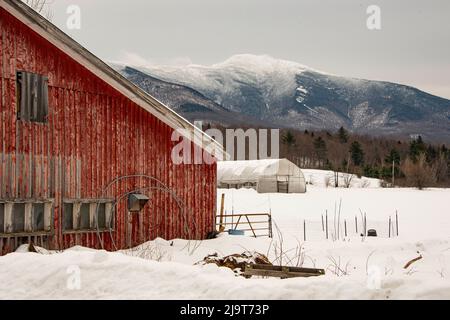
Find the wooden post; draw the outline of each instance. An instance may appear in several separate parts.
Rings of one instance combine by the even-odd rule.
[[[272,238],[273,238],[273,234],[272,223],[271,211],[270,210],[269,217],[269,237]]]
[[[220,214],[219,227],[219,232],[224,232],[225,230],[225,226],[223,225],[223,221],[224,207],[225,193],[222,193],[221,202]]]
[[[345,237],[347,237],[347,224],[345,219],[344,221],[344,225],[345,233]]]
[[[391,216],[389,216],[389,238],[391,238]]]
[[[240,215],[238,219],[234,228],[235,231],[239,225],[242,215]]]
[[[253,227],[247,215],[245,215],[246,218],[248,223],[255,238],[257,238],[257,236],[254,229],[253,228]]]
[[[364,213],[364,235],[367,236],[367,220],[366,213]]]
[[[326,210],[326,238],[328,241],[328,215]]]
[[[303,227],[304,231],[304,241],[306,241],[306,220],[304,220],[304,225]]]
[[[396,210],[396,233],[397,237],[399,234],[398,229],[399,231],[398,226],[398,213]]]
[[[358,224],[357,217],[355,214],[355,224],[356,234],[358,234]]]
[[[323,214],[321,215],[322,225],[322,231],[324,231],[324,223]]]

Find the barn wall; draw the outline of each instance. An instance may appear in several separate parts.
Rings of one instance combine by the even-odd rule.
[[[54,249],[61,249],[76,245],[99,247],[98,235],[94,232],[63,234],[61,226],[63,211],[63,199],[98,199],[107,183],[119,176],[135,174],[144,174],[156,177],[173,190],[184,201],[186,218],[182,218],[175,202],[166,192],[152,190],[151,201],[141,216],[132,216],[131,227],[128,227],[125,201],[118,203],[113,237],[118,247],[123,249],[127,244],[127,230],[131,230],[132,245],[157,237],[169,239],[186,236],[184,223],[189,223],[190,237],[201,238],[212,230],[216,203],[216,165],[173,165],[170,155],[174,143],[170,141],[173,129],[122,95],[2,9],[0,13],[1,36],[0,41],[1,103],[0,114],[0,200],[31,199],[52,199],[54,208],[54,234],[50,236],[37,236],[17,239],[13,237],[0,239],[0,254],[13,250],[18,244],[32,240],[36,243]],[[49,76],[49,115],[47,124],[24,122],[16,119],[16,71],[26,71]],[[147,179],[126,179],[118,184],[108,193],[108,197],[116,197],[131,190],[148,186]],[[107,249],[112,249],[109,233],[102,233],[102,237]]]

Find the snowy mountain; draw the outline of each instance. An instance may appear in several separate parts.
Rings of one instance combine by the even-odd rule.
[[[190,121],[202,121],[206,123],[217,123],[223,125],[243,125],[250,122],[262,125],[266,125],[266,123],[261,122],[254,118],[241,114],[237,114],[228,110],[205,96],[199,92],[186,86],[160,80],[149,75],[143,72],[131,67],[115,64],[112,66],[128,79],[163,103],[167,105]]]
[[[191,65],[182,67],[164,66],[152,66],[139,69],[146,75],[168,82],[191,88],[228,111],[238,113],[276,126],[303,129],[324,129],[333,130],[342,126],[356,132],[378,135],[383,134],[407,135],[420,134],[428,139],[437,140],[450,140],[450,100],[434,96],[408,86],[393,83],[341,77],[324,73],[293,62],[275,59],[268,56],[236,55],[222,63],[210,66]]]

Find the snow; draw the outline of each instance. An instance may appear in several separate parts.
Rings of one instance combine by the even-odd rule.
[[[267,237],[231,236],[224,233],[215,239],[202,241],[171,240],[157,239],[132,249],[114,253],[78,247],[61,252],[43,250],[39,253],[28,253],[25,246],[16,252],[0,258],[0,299],[450,299],[450,201],[450,189],[430,189],[422,191],[401,188],[385,189],[377,186],[377,181],[370,181],[370,186],[360,188],[356,180],[353,188],[326,188],[322,182],[329,173],[315,170],[304,170],[306,179],[312,182],[306,194],[259,194],[251,189],[218,189],[218,196],[225,192],[225,208],[228,213],[271,212],[275,224],[280,229],[271,240]],[[323,268],[327,274],[321,277],[288,279],[264,278],[247,279],[235,276],[232,270],[211,265],[194,265],[210,254],[217,253],[222,256],[253,250],[268,256],[271,261],[277,261],[281,235],[283,239],[284,263],[288,265],[297,250],[301,266]],[[389,238],[385,235],[375,238],[362,238],[353,232],[334,241],[316,237],[303,242],[303,220],[314,226],[321,226],[321,217],[328,210],[329,224],[333,227],[335,207],[341,203],[341,220],[351,221],[362,212],[366,213],[369,227],[374,226],[380,230],[397,211],[399,218],[399,236]],[[74,270],[79,271],[80,287],[73,289]],[[422,258],[404,270],[407,262],[422,255]]]
[[[304,95],[308,94],[308,90],[302,86],[301,86],[297,88],[297,91]]]
[[[340,187],[346,187],[346,182],[348,182],[352,188],[380,188],[381,180],[375,178],[361,177],[351,174],[339,172],[338,175],[338,182]],[[323,187],[334,185],[334,172],[329,170],[302,169],[302,171],[308,184],[315,186]]]
[[[222,104],[220,97],[233,96],[238,96],[241,94],[242,84],[255,88],[266,96],[279,97],[295,92],[298,87],[296,76],[306,71],[312,71],[323,74],[324,73],[295,62],[279,59],[266,55],[237,54],[222,62],[207,66],[192,64],[185,66],[158,66],[154,65],[144,66],[136,66],[136,68],[152,76],[162,80],[188,86],[211,98],[215,97],[215,102]],[[120,69],[121,65],[117,63],[112,64]],[[266,98],[266,103],[271,100]],[[228,106],[230,109],[234,106]]]
[[[0,280],[2,284],[0,291],[0,298],[17,299],[448,299],[450,294],[450,282],[448,278],[449,253],[450,243],[446,241],[429,241],[413,243],[395,243],[373,239],[354,243],[350,251],[348,243],[334,242],[327,245],[319,243],[310,243],[305,248],[306,254],[320,267],[330,267],[325,276],[314,278],[280,279],[246,279],[235,276],[232,270],[211,265],[190,265],[195,261],[195,257],[213,251],[223,251],[227,253],[242,251],[242,247],[254,247],[262,251],[268,247],[267,239],[255,239],[247,237],[224,236],[214,240],[203,241],[198,251],[190,255],[185,247],[186,241],[177,240],[172,247],[169,242],[158,240],[158,245],[173,252],[172,260],[160,262],[138,258],[122,254],[88,250],[68,250],[63,253],[44,255],[33,253],[12,253],[0,259]],[[417,256],[417,249],[423,254],[424,258],[415,264],[414,269],[404,271],[402,267],[405,262]],[[341,261],[341,267],[350,274],[338,276],[332,273],[332,258]],[[79,289],[70,286],[71,271],[78,268],[81,280]],[[366,274],[378,274],[379,278],[372,280]],[[369,258],[369,268],[366,270],[366,263]]]
[[[287,176],[301,176],[302,174],[299,168],[294,165],[293,163],[286,159],[263,159],[261,160],[224,161],[219,161],[217,165],[217,178],[218,182],[231,183],[236,183],[257,182],[259,177],[264,176],[280,175]]]
[[[365,212],[368,221],[383,222],[387,228],[390,215],[393,219],[397,211],[399,218],[399,238],[406,240],[410,239],[445,238],[449,237],[450,223],[450,202],[445,200],[450,198],[450,189],[430,189],[423,191],[406,188],[385,189],[381,188],[325,188],[309,186],[307,193],[294,195],[288,194],[259,194],[252,190],[224,190],[220,190],[219,194],[226,193],[225,210],[229,213],[236,213],[267,212],[271,210],[274,220],[285,234],[302,238],[303,219],[321,225],[321,217],[327,210],[331,225],[333,223],[335,207],[341,202],[341,220],[353,221],[355,216],[360,217],[360,211]]]

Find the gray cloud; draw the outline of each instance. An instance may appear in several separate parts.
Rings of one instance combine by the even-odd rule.
[[[322,70],[339,75],[397,82],[412,85],[438,95],[450,98],[450,0],[422,1],[414,0],[248,0],[59,0],[53,2],[54,22],[61,28],[103,59],[115,61],[128,59],[158,64],[180,64],[192,62],[199,64],[214,64],[238,53],[268,54],[274,57],[298,62]],[[78,4],[82,11],[82,29],[75,31],[65,29],[66,9],[69,4]],[[366,8],[372,4],[380,5],[382,12],[382,31],[369,31],[366,27]]]

